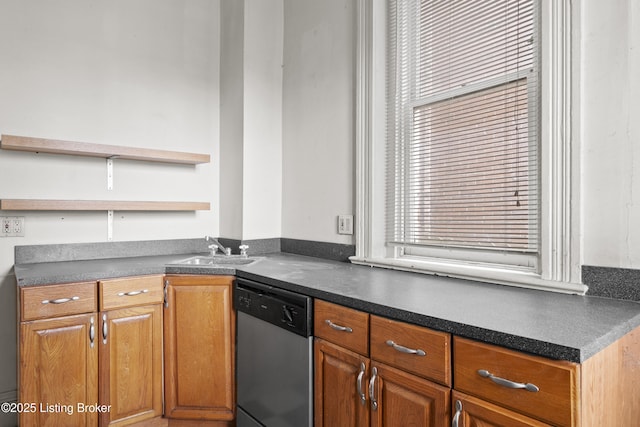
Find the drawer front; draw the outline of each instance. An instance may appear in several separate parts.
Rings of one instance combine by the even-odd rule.
[[[577,423],[579,365],[569,362],[551,360],[461,338],[454,337],[454,377],[455,389],[470,394],[552,424],[560,426],[571,426]]]
[[[157,303],[162,303],[164,298],[163,277],[162,275],[131,277],[115,279],[110,279],[99,282],[100,296],[100,310],[106,310]]]
[[[21,320],[26,321],[54,317],[86,313],[97,311],[96,282],[85,282],[81,283],[72,283],[66,284],[31,287],[20,287],[21,309]]]
[[[427,328],[387,319],[376,316],[371,316],[371,350],[371,358],[444,385],[450,386],[451,382],[450,355],[450,334],[431,330]]]
[[[344,348],[349,349],[363,355],[368,356],[369,350],[369,314],[320,300],[314,300],[314,335],[327,340]]]

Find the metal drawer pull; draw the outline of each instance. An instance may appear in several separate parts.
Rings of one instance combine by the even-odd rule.
[[[521,383],[498,377],[495,376],[486,370],[477,370],[478,374],[484,378],[488,378],[497,384],[508,388],[517,389],[525,389],[531,392],[538,392],[540,388],[535,385],[530,383]]]
[[[378,407],[378,403],[376,398],[375,395],[375,382],[377,378],[377,368],[373,366],[372,372],[372,376],[369,383],[369,395],[371,403],[371,410],[376,411]]]
[[[353,331],[352,328],[338,325],[333,323],[331,320],[327,319],[326,318],[325,323],[328,325],[333,329],[339,331],[350,333],[354,332]]]
[[[462,411],[462,404],[460,400],[456,400],[455,405],[456,411],[453,417],[451,426],[454,427],[458,427],[459,425],[459,419],[461,415]]]
[[[364,405],[366,404],[366,398],[365,394],[363,390],[363,379],[365,372],[366,368],[364,363],[362,362],[361,361],[359,376],[358,374],[357,381],[357,391],[360,397],[361,404]]]
[[[150,292],[147,290],[149,289],[144,289],[142,290],[133,291],[127,292],[121,292],[116,295],[121,296],[134,296]]]
[[[80,297],[76,296],[69,298],[63,298],[51,300],[44,300],[43,299],[42,304],[61,304],[73,301],[76,301],[80,299]]]
[[[386,343],[387,345],[392,347],[396,350],[403,353],[410,354],[414,354],[420,356],[426,356],[426,352],[420,349],[411,349],[397,344],[393,341],[391,340],[387,340]]]

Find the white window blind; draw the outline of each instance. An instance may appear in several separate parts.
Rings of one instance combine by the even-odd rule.
[[[403,247],[461,248],[532,254],[539,252],[539,66],[537,8],[535,0],[497,0],[487,1],[465,0],[390,0],[389,57],[387,75],[388,119],[387,188],[387,245]]]

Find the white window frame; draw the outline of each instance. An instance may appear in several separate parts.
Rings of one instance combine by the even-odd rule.
[[[572,63],[579,63],[579,51],[572,51],[572,20],[578,22],[579,9],[568,0],[542,0],[540,7],[541,31],[541,145],[540,168],[541,218],[540,255],[533,269],[474,259],[456,259],[455,254],[441,258],[417,256],[405,256],[385,246],[385,226],[386,114],[385,107],[386,55],[386,0],[358,0],[358,18],[356,120],[356,255],[350,258],[353,263],[463,278],[499,284],[571,293],[584,294],[588,288],[581,283],[580,159],[578,142],[579,130],[578,109],[572,110],[572,105],[580,105],[577,98],[579,79],[578,70],[572,69]]]

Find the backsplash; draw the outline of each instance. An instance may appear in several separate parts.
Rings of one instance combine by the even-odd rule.
[[[15,246],[15,264],[23,264],[126,257],[164,255],[203,252],[207,252],[207,244],[204,239],[178,239],[172,240],[62,244]],[[279,252],[283,252],[345,262],[356,253],[354,245],[284,238],[242,240],[219,238],[221,243],[232,248],[233,252],[237,253],[239,244],[249,244],[249,255],[256,255]],[[589,266],[582,265],[582,282],[589,287],[587,295],[640,302],[640,270],[635,269]]]
[[[350,256],[355,256],[355,246],[353,245],[332,243],[284,238],[283,238],[281,240],[281,251],[295,254],[315,257],[337,261],[348,262]]]
[[[36,245],[15,246],[15,264],[28,264],[35,263],[101,259],[164,255],[207,252],[207,242],[203,239],[185,239],[138,241],[110,242],[80,243]]]
[[[15,246],[15,264],[25,264],[79,260],[87,260],[130,257],[164,255],[208,252],[208,243],[203,239],[187,239],[144,241],[107,242],[60,244],[37,245]],[[355,246],[342,244],[282,238],[246,240],[229,239],[220,237],[218,242],[232,249],[233,253],[238,253],[239,244],[245,244],[249,246],[248,255],[259,255],[278,252],[284,252],[346,262],[349,256],[355,255]]]
[[[640,302],[640,270],[634,269],[603,267],[590,266],[582,265],[582,282],[589,287],[587,295],[636,301]]]

